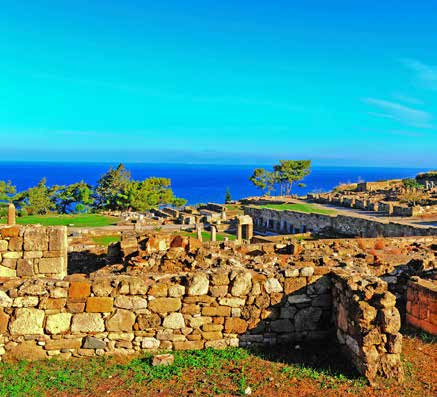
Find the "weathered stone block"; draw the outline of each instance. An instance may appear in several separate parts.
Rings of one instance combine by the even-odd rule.
[[[12,335],[30,335],[43,334],[44,311],[42,310],[30,308],[18,308],[15,313],[15,317],[10,323],[10,331]]]
[[[90,283],[87,281],[72,281],[70,284],[68,295],[69,299],[73,300],[74,301],[85,301],[85,299],[89,297],[91,290]]]
[[[104,322],[100,314],[96,313],[78,313],[73,316],[71,328],[72,333],[79,333],[100,332],[104,332],[105,328]]]
[[[0,265],[0,277],[16,277],[17,275],[17,271],[14,269],[9,269],[9,267],[3,266]]]
[[[224,306],[237,307],[244,306],[245,302],[245,299],[241,298],[220,298],[219,301],[220,305]]]
[[[106,342],[102,340],[95,337],[90,336],[86,336],[88,337],[84,338],[83,348],[86,349],[104,349],[106,346]]]
[[[113,308],[113,298],[107,297],[88,297],[86,303],[86,312],[95,313],[99,313],[112,312]]]
[[[135,320],[135,314],[127,310],[121,309],[117,309],[115,313],[106,321],[106,327],[108,331],[132,331]]]
[[[12,237],[9,239],[9,243],[8,247],[9,251],[22,251],[23,249],[23,238],[21,237]]]
[[[244,320],[240,318],[227,318],[225,322],[225,332],[228,333],[232,333],[241,334],[247,331],[248,325],[247,321]]]
[[[1,235],[3,238],[12,237],[18,237],[20,233],[20,227],[18,226],[13,226],[9,227],[2,227],[0,230]]]
[[[183,315],[180,313],[172,313],[170,314],[164,318],[163,322],[163,326],[164,328],[175,329],[180,329],[185,328],[185,323]]]
[[[266,291],[268,294],[275,293],[279,293],[283,291],[283,288],[279,281],[275,278],[269,278],[264,282],[264,286]]]
[[[13,299],[7,294],[4,291],[0,290],[0,307],[11,307],[13,302]]]
[[[8,325],[10,317],[9,315],[5,313],[3,309],[0,309],[0,334],[3,334],[7,332]]]
[[[150,310],[159,313],[166,313],[178,311],[181,307],[181,300],[178,298],[159,298],[151,300],[150,299],[148,306]]]
[[[57,258],[43,258],[39,259],[39,261],[38,268],[40,273],[45,274],[61,274],[66,273],[66,265],[64,262],[64,257],[61,257]]]
[[[209,285],[209,279],[207,274],[203,273],[196,273],[190,281],[190,284],[188,290],[188,295],[193,296],[201,295],[205,295],[208,293]]]
[[[204,341],[200,340],[194,341],[195,340],[191,341],[175,342],[173,343],[175,351],[176,350],[198,350],[203,348],[204,346]]]
[[[70,328],[70,326],[72,315],[71,313],[57,313],[59,314],[48,315],[47,318],[45,330],[50,334],[58,334],[67,332]]]
[[[67,251],[67,230],[66,226],[58,226],[56,227],[47,227],[47,231],[49,242],[49,251]]]
[[[237,274],[233,281],[231,289],[231,294],[234,296],[242,296],[247,295],[250,291],[252,287],[252,274],[249,272],[243,272],[245,273],[241,273]]]
[[[168,293],[168,285],[163,283],[158,283],[151,286],[148,292],[148,295],[156,297],[166,297]]]
[[[161,324],[161,317],[156,313],[151,313],[149,314],[142,314],[138,315],[137,319],[137,323],[135,323],[134,328],[137,330],[142,330],[159,327]]]
[[[33,227],[31,228],[29,227],[24,230],[24,251],[48,251],[48,237],[46,233],[46,228],[40,227]]]
[[[287,278],[285,281],[284,286],[284,290],[286,294],[290,294],[295,293],[301,294],[305,292],[306,283],[307,283],[306,279],[302,277],[298,277],[294,278]]]
[[[202,308],[202,315],[214,317],[214,316],[225,317],[229,317],[231,312],[231,308],[228,306],[206,306]]]
[[[18,278],[19,277],[24,276],[29,276],[27,277],[33,276],[35,275],[34,268],[33,260],[31,259],[19,259],[17,262],[17,266],[16,270]]]

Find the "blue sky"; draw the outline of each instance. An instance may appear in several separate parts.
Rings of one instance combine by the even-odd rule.
[[[22,0],[3,3],[0,18],[0,138],[3,160],[47,160],[233,163],[268,163],[280,158],[311,158],[318,164],[436,167],[437,147],[437,0],[297,1],[208,1],[107,1]]]

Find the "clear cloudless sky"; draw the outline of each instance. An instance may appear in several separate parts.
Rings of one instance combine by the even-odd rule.
[[[320,165],[372,165],[433,167],[437,165],[437,0],[368,0],[364,1],[288,0],[198,0],[173,1],[107,0],[21,0],[1,2],[0,21],[0,138],[1,160],[96,161],[222,163],[268,163],[281,158],[310,158]]]

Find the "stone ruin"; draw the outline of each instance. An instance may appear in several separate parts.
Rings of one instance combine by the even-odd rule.
[[[335,339],[357,370],[373,383],[380,377],[402,380],[401,352],[402,338],[400,333],[401,319],[406,317],[405,307],[416,312],[407,301],[409,279],[435,269],[435,253],[437,242],[434,237],[387,239],[342,239],[294,242],[287,244],[243,244],[239,242],[211,242],[203,244],[195,238],[169,234],[142,234],[127,232],[111,250],[118,249],[120,260],[87,274],[67,274],[66,259],[66,227],[4,226],[0,228],[0,269],[10,269],[0,277],[0,356],[2,360],[83,357],[112,354],[132,354],[144,351],[194,349],[283,344]],[[435,311],[426,318],[435,322]]]

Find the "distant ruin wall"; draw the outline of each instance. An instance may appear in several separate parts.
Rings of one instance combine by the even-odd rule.
[[[406,314],[406,318],[407,324],[425,331],[433,335],[437,335],[437,281],[424,280],[417,277],[415,280],[411,280],[408,282]]]
[[[0,226],[0,277],[53,277],[61,279],[67,275],[67,230],[65,226],[47,227],[37,226],[20,226]]]
[[[333,303],[335,324],[337,328],[337,339],[360,373],[366,376],[370,381],[374,381],[378,376],[402,381],[403,371],[400,356],[402,348],[402,336],[399,332],[401,324],[400,314],[395,306],[396,298],[387,288],[387,283],[374,276],[366,276],[359,273],[352,273],[348,271],[336,270],[333,276]]]
[[[275,232],[280,233],[292,233],[291,230],[303,232],[307,231],[322,232],[331,232],[346,236],[377,237],[381,236],[388,237],[417,236],[426,236],[437,235],[437,227],[430,227],[416,226],[392,222],[385,222],[362,217],[355,217],[344,215],[329,215],[285,210],[285,211],[248,206],[244,207],[244,213],[253,217],[255,229]]]

